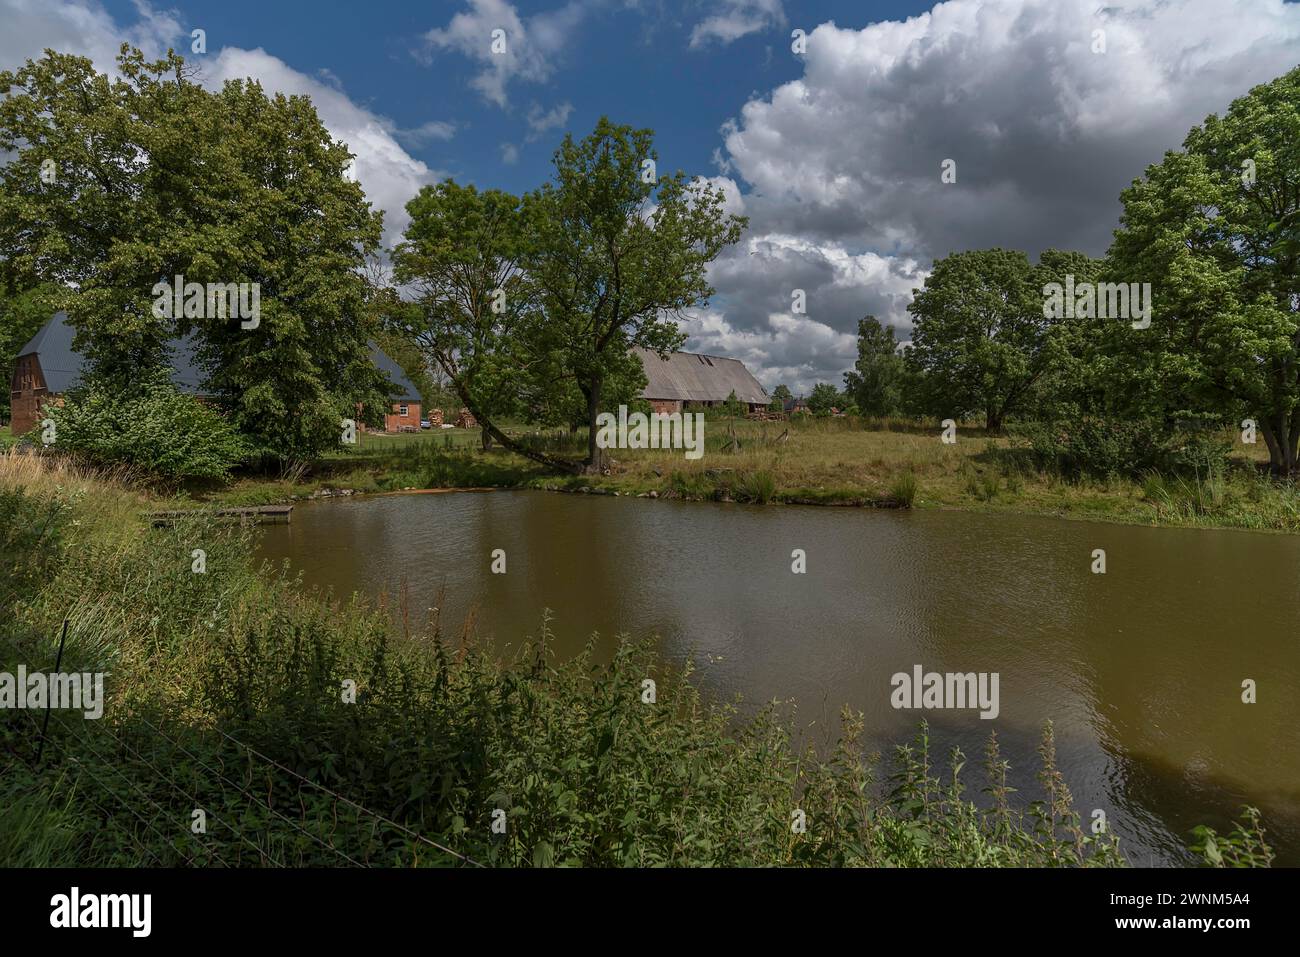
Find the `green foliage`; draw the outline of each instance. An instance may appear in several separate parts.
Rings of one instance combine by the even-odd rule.
[[[45,412],[56,428],[54,449],[73,452],[95,464],[124,464],[167,480],[207,479],[212,480],[228,478],[231,469],[248,456],[250,449],[231,422],[218,411],[193,397],[177,392],[163,371],[158,371],[139,386],[135,394],[125,397],[105,383],[94,381],[68,395],[62,405],[46,405]]]
[[[1194,839],[1191,849],[1203,858],[1206,864],[1213,867],[1249,868],[1270,866],[1275,856],[1270,846],[1266,843],[1258,809],[1246,805],[1242,810],[1241,819],[1233,823],[1233,829],[1229,834],[1221,836],[1211,827],[1202,824],[1193,829]]]
[[[966,493],[981,502],[990,502],[997,498],[1000,491],[999,477],[997,473],[989,470],[978,468],[968,462],[964,462],[961,470],[965,480],[964,485]]]
[[[73,504],[61,495],[47,499],[32,497],[21,487],[0,489],[0,606],[9,607],[19,599],[34,595],[59,557],[63,529]]]
[[[1300,316],[1293,305],[1300,290],[1300,247],[1277,242],[1292,228],[1300,209],[1300,68],[1235,99],[1224,116],[1212,115],[1188,133],[1181,150],[1170,152],[1122,193],[1123,215],[1109,254],[1109,272],[1122,281],[1151,283],[1154,295],[1150,329],[1133,329],[1123,322],[1108,327],[1107,375],[1116,404],[1124,411],[1160,415],[1187,410],[1256,418],[1267,442],[1275,473],[1295,472],[1300,441]],[[1255,177],[1245,175],[1247,161],[1254,164]]]
[[[1122,476],[1128,478],[1139,478],[1149,470],[1178,474],[1224,468],[1229,449],[1228,443],[1220,434],[1199,430],[1184,430],[1150,419],[1119,421],[1086,418],[1072,423],[1025,422],[1017,424],[1011,431],[1020,448],[1026,449],[1034,466],[1040,470],[1069,478]]]
[[[830,415],[832,410],[841,404],[840,392],[831,383],[816,383],[807,401],[809,411],[816,416],[822,417]]]
[[[910,373],[906,385],[915,391],[907,405],[938,417],[959,419],[981,413],[990,432],[1000,430],[1008,418],[1033,410],[1052,378],[1077,373],[1067,359],[1081,347],[1082,335],[1075,320],[1045,317],[1043,286],[1070,271],[1090,276],[1097,266],[1079,254],[1045,251],[1035,267],[1022,252],[998,249],[954,253],[938,261],[908,310],[916,318],[905,360]]]
[[[919,491],[920,484],[917,476],[913,471],[909,470],[897,475],[890,487],[890,496],[895,503],[908,508],[912,506]]]
[[[52,53],[0,76],[0,149],[13,155],[0,169],[0,270],[11,289],[54,283],[65,289],[78,346],[102,381],[129,392],[141,373],[165,362],[166,341],[193,332],[210,393],[261,456],[307,457],[338,445],[341,419],[362,403],[373,420],[387,404],[381,376],[369,359],[367,289],[360,269],[380,238],[380,214],[369,207],[359,184],[344,175],[351,159],[346,145],[334,141],[306,97],[268,96],[255,81],[231,80],[214,92],[189,79],[183,59],[172,53],[154,63],[124,45],[113,77],[97,72],[89,59]],[[157,284],[179,275],[188,283],[258,283],[261,321],[251,329],[224,315],[165,317],[154,312]],[[54,163],[53,183],[41,177],[44,162]]]
[[[858,322],[858,355],[854,368],[844,374],[845,393],[861,414],[876,417],[895,415],[902,408],[902,388],[903,357],[899,354],[893,325],[882,327],[874,316],[868,316]]]
[[[553,404],[554,373],[548,352],[539,349],[535,325],[539,318],[520,264],[530,241],[518,197],[498,190],[483,191],[448,180],[424,188],[406,205],[411,220],[393,257],[397,282],[414,285],[418,298],[415,304],[403,304],[390,292],[389,323],[426,353],[448,378],[457,395],[481,423],[490,428],[498,417],[518,414],[528,406]]]
[[[741,473],[736,482],[735,493],[737,500],[758,504],[766,504],[773,500],[776,493],[776,483],[775,478],[771,472],[766,470],[755,470]]]
[[[568,135],[554,155],[555,179],[524,199],[525,212],[533,236],[525,266],[544,316],[544,351],[555,358],[555,378],[571,380],[586,402],[589,437],[587,469],[599,470],[604,455],[596,444],[596,417],[607,405],[606,384],[625,362],[634,346],[662,354],[679,347],[683,337],[672,317],[707,304],[712,291],[706,268],[722,249],[737,241],[747,220],[726,213],[723,193],[681,172],[651,176],[657,159],[650,130],[616,125],[602,117],[592,133],[578,142]]]

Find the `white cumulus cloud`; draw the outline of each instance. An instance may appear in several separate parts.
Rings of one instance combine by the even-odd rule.
[[[747,102],[725,127],[717,168],[742,187],[750,226],[745,243],[723,254],[710,273],[718,290],[709,335],[744,343],[769,386],[774,375],[804,369],[799,388],[821,378],[837,382],[856,354],[833,338],[819,338],[815,356],[798,337],[783,337],[771,317],[788,306],[791,288],[808,290],[808,317],[839,335],[850,335],[867,312],[906,329],[910,284],[918,286],[933,259],[956,250],[1003,245],[1036,254],[1049,246],[1102,254],[1118,221],[1118,193],[1208,114],[1300,63],[1300,6],[1273,0],[1132,0],[1104,5],[1088,0],[953,0],[917,17],[853,28],[827,23],[809,31],[801,76]],[[956,161],[957,182],[940,182],[943,160]],[[1104,31],[1105,53],[1093,52],[1097,30]]]
[[[508,105],[507,86],[516,79],[537,83],[547,80],[554,72],[556,60],[569,44],[577,42],[577,28],[589,10],[586,4],[576,0],[556,9],[522,19],[514,5],[504,0],[468,0],[468,9],[454,15],[446,26],[429,30],[421,37],[421,47],[415,52],[427,63],[440,53],[455,52],[477,62],[481,67],[470,83],[486,100],[504,108]]]

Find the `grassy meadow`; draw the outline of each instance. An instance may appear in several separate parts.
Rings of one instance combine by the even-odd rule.
[[[788,422],[711,418],[706,425],[705,455],[691,462],[680,450],[614,450],[608,475],[570,476],[549,471],[529,460],[499,448],[482,452],[478,430],[450,430],[400,435],[364,434],[357,448],[331,454],[313,466],[280,476],[245,477],[221,488],[192,490],[191,497],[231,504],[268,504],[338,489],[367,493],[436,488],[524,487],[700,500],[880,507],[946,508],[1017,512],[1129,523],[1300,531],[1300,501],[1291,485],[1274,483],[1262,471],[1268,456],[1262,439],[1255,445],[1236,444],[1228,468],[1199,475],[1172,476],[1151,472],[1139,478],[1071,478],[1036,468],[1016,438],[986,435],[981,428],[959,428],[953,445],[940,442],[940,426],[912,421],[801,417]],[[516,425],[505,431],[550,453],[579,457],[585,452],[586,433],[544,432]]]

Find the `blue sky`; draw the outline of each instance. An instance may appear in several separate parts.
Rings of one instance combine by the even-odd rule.
[[[0,68],[13,68],[48,47],[91,57],[106,72],[123,40],[158,56],[170,46],[188,54],[192,28],[207,31],[207,53],[191,57],[207,85],[254,76],[271,91],[309,95],[326,126],[357,153],[357,176],[372,203],[385,212],[386,242],[400,239],[406,202],[420,187],[446,177],[522,193],[549,176],[551,154],[565,132],[586,135],[600,116],[655,131],[661,167],[707,177],[750,222],[745,235],[710,267],[717,295],[686,318],[687,349],[742,359],[769,388],[782,381],[805,393],[818,380],[838,383],[855,358],[856,322],[869,313],[909,335],[907,306],[935,259],[956,250],[1001,246],[1036,254],[1049,247],[1104,254],[1118,220],[1120,191],[1211,112],[1222,112],[1234,98],[1300,64],[1300,5],[1279,0],[955,0],[943,3],[815,0],[462,0],[344,3],[298,0],[0,0]],[[492,28],[506,30],[508,56],[490,54]],[[806,53],[791,53],[791,30],[807,33]],[[941,163],[957,163],[956,183],[941,182]],[[791,312],[793,291],[803,290],[807,312]]]
[[[420,38],[430,30],[445,27],[466,3],[375,0],[360,4],[332,4],[302,0],[168,3],[183,26],[206,29],[210,50],[225,46],[262,48],[302,73],[314,76],[327,69],[352,99],[413,132],[429,124],[451,124],[455,132],[446,140],[411,135],[401,140],[411,154],[460,180],[517,192],[532,189],[548,176],[551,154],[566,130],[588,132],[602,114],[620,122],[654,129],[662,165],[702,174],[716,173],[711,157],[721,143],[719,129],[751,95],[796,78],[803,68],[789,50],[790,31],[830,21],[849,27],[921,13],[931,5],[921,2],[810,2],[787,5],[784,24],[776,21],[732,42],[690,47],[691,32],[717,4],[593,3],[554,55],[554,71],[546,81],[512,83],[506,108],[489,103],[469,86],[479,66],[456,49],[427,49]],[[572,106],[564,125],[534,134],[528,123],[529,110],[551,113]],[[131,0],[111,0],[104,5],[117,21],[128,24],[139,17]],[[513,5],[522,18],[554,12],[565,4],[522,1]],[[503,143],[516,146],[519,160],[512,164],[503,160]]]

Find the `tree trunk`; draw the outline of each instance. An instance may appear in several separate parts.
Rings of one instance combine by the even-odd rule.
[[[1284,415],[1279,413],[1275,418],[1261,417],[1261,426],[1270,455],[1270,471],[1275,477],[1286,478],[1296,476],[1300,454],[1300,419],[1292,415],[1290,420]]]
[[[1002,431],[1003,415],[998,411],[990,410],[986,412],[986,433],[996,433]]]
[[[492,435],[488,428],[484,427],[481,430],[481,444],[483,452],[490,451],[492,447]]]
[[[1287,476],[1293,479],[1300,470],[1300,422],[1295,416],[1291,416],[1291,428],[1287,430],[1287,441],[1286,454],[1282,460],[1286,464]]]
[[[1269,451],[1270,463],[1270,472],[1275,475],[1279,474],[1283,457],[1280,445],[1274,433],[1272,426],[1266,418],[1260,418],[1261,428]]]
[[[574,475],[581,471],[580,463],[555,458],[521,445],[508,437],[487,418],[470,396],[468,391],[459,380],[453,379],[453,385],[462,402],[481,426],[485,434],[489,435],[508,450],[552,469]]]
[[[588,442],[588,455],[584,469],[587,474],[601,474],[605,465],[605,451],[598,446],[597,441],[598,434],[597,419],[599,414],[603,380],[601,376],[595,376],[585,391],[587,402],[587,413],[589,433]]]

